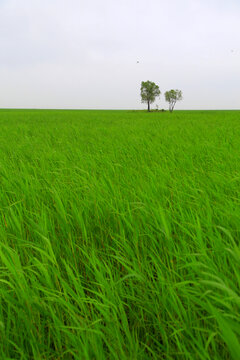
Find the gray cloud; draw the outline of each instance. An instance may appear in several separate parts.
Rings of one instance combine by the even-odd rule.
[[[240,78],[240,61],[239,24],[240,6],[239,1],[207,0],[147,0],[101,0],[34,0],[0,0],[0,107],[89,108],[143,108],[139,98],[140,81],[149,79],[159,84],[162,93],[171,88],[179,88],[183,90],[185,100],[178,105],[179,109],[187,108],[192,109],[239,108]],[[162,96],[157,102],[161,108],[167,106]]]

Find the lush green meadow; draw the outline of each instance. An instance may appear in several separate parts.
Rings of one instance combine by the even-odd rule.
[[[0,110],[0,359],[42,360],[47,359],[94,359],[98,360],[113,359],[197,359],[204,360],[240,358],[240,159],[240,111],[177,111],[172,114],[134,111],[68,111]]]

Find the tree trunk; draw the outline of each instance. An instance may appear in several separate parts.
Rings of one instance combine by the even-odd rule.
[[[150,101],[148,101],[148,112],[150,112]]]

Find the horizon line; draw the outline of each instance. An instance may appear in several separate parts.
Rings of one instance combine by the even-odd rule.
[[[54,108],[34,107],[2,107],[1,109],[0,107],[0,111],[3,110],[63,110],[88,111],[144,111],[148,112],[147,109],[133,109],[135,108],[130,109],[108,108],[101,109],[103,108]],[[221,108],[217,108],[215,109],[174,109],[174,112],[179,111],[240,111],[240,108]],[[157,110],[153,108],[150,112],[162,112],[161,109]],[[169,109],[168,109],[164,109],[162,110],[169,111]]]

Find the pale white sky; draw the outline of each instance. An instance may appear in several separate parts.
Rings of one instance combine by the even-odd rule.
[[[158,84],[162,93],[161,98],[156,102],[160,108],[167,108],[163,95],[166,90],[177,88],[183,90],[184,100],[175,107],[179,109],[240,109],[240,0],[14,0],[0,0],[0,107],[43,108],[95,108],[138,109],[145,108],[140,99],[140,81],[152,80]]]

